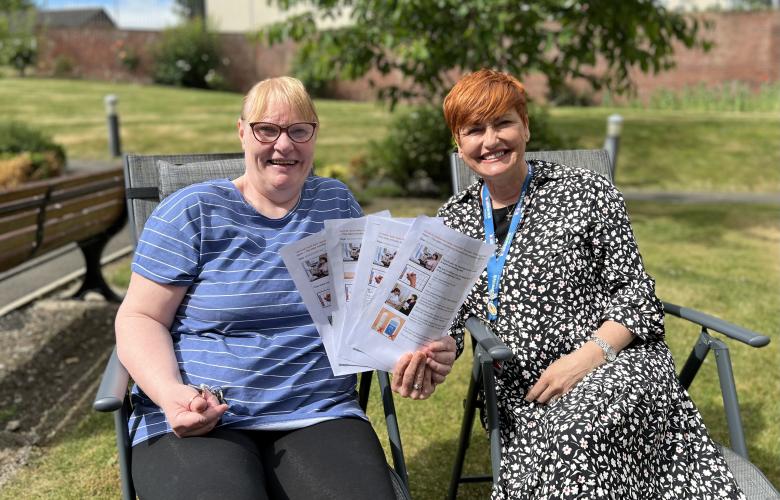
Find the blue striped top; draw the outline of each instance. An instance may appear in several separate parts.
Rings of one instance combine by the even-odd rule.
[[[302,427],[321,420],[350,416],[366,418],[356,400],[355,375],[337,377],[333,375],[319,335],[278,252],[282,246],[322,230],[326,219],[360,217],[362,211],[347,187],[337,180],[311,176],[305,181],[300,202],[282,219],[268,219],[246,202],[234,184],[226,179],[191,185],[173,194],[161,202],[145,225],[132,264],[133,271],[158,283],[189,287],[171,327],[174,350],[184,383],[221,386],[229,407],[220,424],[225,427],[255,429],[273,429]],[[135,408],[129,421],[132,445],[171,430],[161,410],[136,386],[130,395]]]

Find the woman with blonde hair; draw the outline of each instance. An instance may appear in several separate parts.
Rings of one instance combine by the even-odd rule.
[[[283,77],[261,81],[247,93],[237,127],[244,154],[245,172],[235,180],[221,179],[188,186],[162,201],[147,222],[136,250],[129,289],[116,318],[117,354],[137,384],[132,391],[133,412],[129,424],[133,447],[132,476],[140,498],[219,498],[242,499],[284,498],[395,499],[382,447],[356,399],[356,376],[334,376],[316,329],[278,252],[284,245],[321,230],[326,219],[358,217],[363,213],[347,187],[339,181],[311,175],[319,119],[309,96],[299,80]],[[423,400],[447,374],[454,358],[454,341],[445,339],[421,351],[405,355],[397,365],[392,387],[402,395]]]

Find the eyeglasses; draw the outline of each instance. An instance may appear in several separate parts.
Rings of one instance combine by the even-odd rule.
[[[317,123],[311,122],[305,122],[293,123],[286,127],[282,127],[276,124],[265,122],[253,122],[249,124],[255,139],[262,143],[271,143],[277,140],[280,136],[282,132],[286,133],[290,140],[296,143],[306,143],[312,138],[316,129]]]

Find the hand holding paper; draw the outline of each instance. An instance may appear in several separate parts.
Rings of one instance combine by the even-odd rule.
[[[328,222],[324,231],[298,241],[280,252],[321,336],[335,375],[377,369],[394,373],[393,388],[399,394],[417,399],[427,397],[450,371],[455,357],[454,341],[446,335],[449,325],[496,248],[446,227],[438,219],[422,216],[410,221],[374,216],[363,218]]]

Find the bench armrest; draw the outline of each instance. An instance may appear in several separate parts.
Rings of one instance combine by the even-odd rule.
[[[667,302],[663,302],[664,312],[697,324],[704,328],[718,332],[730,338],[754,347],[762,347],[768,344],[770,340],[768,337],[709,315],[699,311],[691,309]]]
[[[93,405],[93,408],[98,411],[105,412],[112,412],[121,408],[128,390],[129,374],[118,358],[116,352],[115,346],[105,368]]]
[[[472,337],[485,351],[494,361],[505,361],[511,359],[513,355],[512,351],[494,334],[488,325],[478,318],[474,317],[470,317],[466,322],[465,326],[470,333]]]

